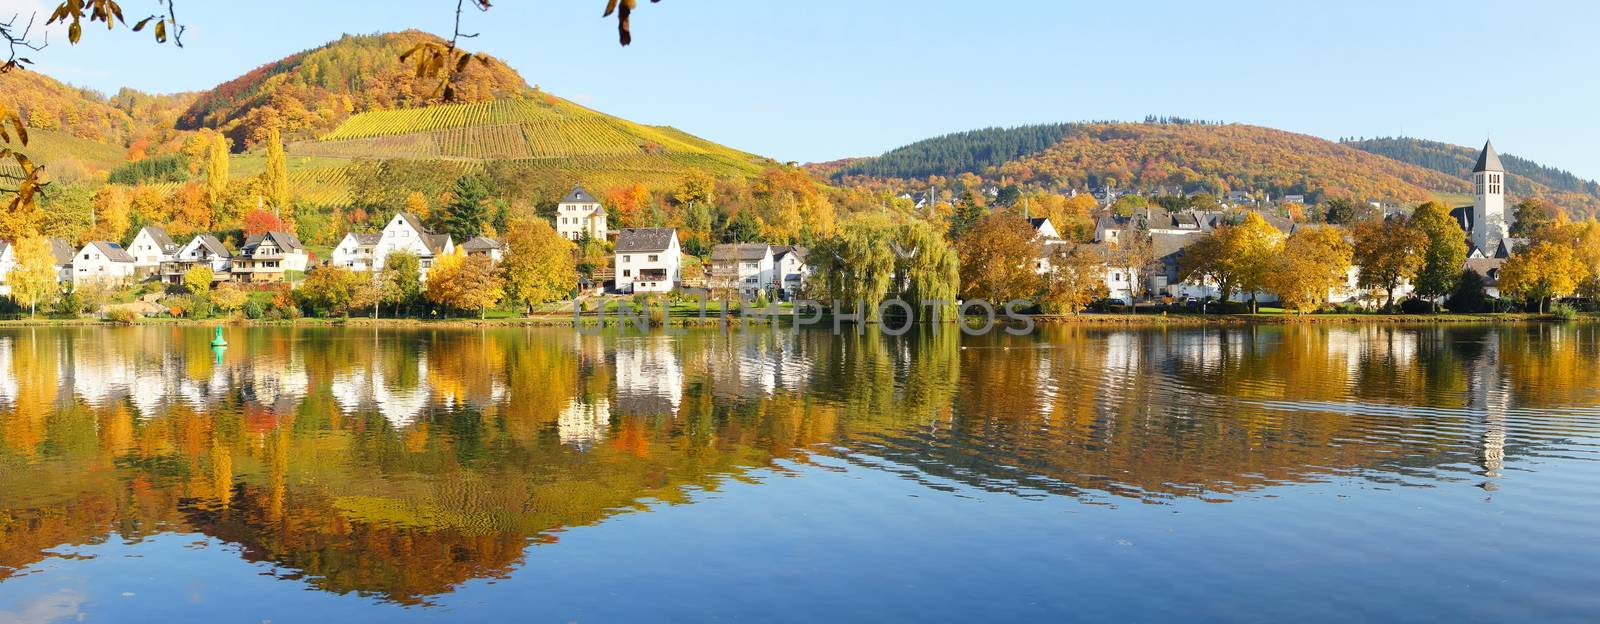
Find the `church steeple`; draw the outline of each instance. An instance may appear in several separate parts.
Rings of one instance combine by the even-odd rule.
[[[1474,189],[1471,241],[1478,251],[1486,256],[1495,254],[1502,241],[1508,234],[1510,223],[1505,210],[1504,185],[1504,168],[1491,142],[1487,140],[1472,173]]]
[[[1481,173],[1490,171],[1503,173],[1505,171],[1491,141],[1487,140],[1474,168],[1472,173]]]

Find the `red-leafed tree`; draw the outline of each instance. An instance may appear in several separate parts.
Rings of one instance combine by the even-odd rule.
[[[258,235],[269,231],[284,230],[285,226],[283,222],[275,213],[262,209],[254,209],[243,218],[244,229],[247,235]]]

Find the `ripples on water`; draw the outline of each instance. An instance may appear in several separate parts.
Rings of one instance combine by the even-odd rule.
[[[580,336],[568,330],[409,331],[320,329],[232,329],[226,352],[212,352],[204,328],[6,329],[0,335],[0,494],[0,619],[45,620],[87,613],[111,619],[203,614],[220,604],[290,619],[324,611],[359,618],[476,618],[524,612],[584,619],[762,618],[773,600],[800,602],[786,617],[997,619],[1426,619],[1430,616],[1594,619],[1600,463],[1600,337],[1590,325],[1493,327],[1281,327],[1128,331],[1050,327],[1033,336],[842,336],[761,332]],[[146,601],[120,587],[158,576]],[[1315,586],[1327,593],[1321,609],[1299,604]],[[1188,590],[1151,590],[1178,577],[1193,579]],[[532,604],[521,585],[552,589]],[[664,577],[694,582],[667,592]],[[263,598],[288,586],[315,590]],[[634,593],[626,608],[607,596]]]

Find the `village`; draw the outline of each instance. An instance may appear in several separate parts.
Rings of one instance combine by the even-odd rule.
[[[437,264],[448,259],[482,264],[480,278],[493,279],[511,250],[505,240],[481,235],[462,241],[430,228],[414,214],[400,211],[378,232],[347,232],[326,258],[318,259],[294,234],[276,229],[250,234],[236,250],[212,233],[197,234],[180,244],[159,225],[145,225],[127,245],[97,239],[79,246],[60,239],[48,239],[55,286],[62,293],[100,293],[94,300],[78,304],[83,314],[102,314],[121,307],[119,318],[194,315],[170,302],[170,296],[217,289],[277,293],[312,287],[311,300],[338,281],[318,284],[318,278],[341,273],[351,292],[279,316],[360,314],[364,308],[381,309],[381,294],[359,295],[359,282],[378,283],[401,255],[412,268],[405,279],[423,288]],[[1152,206],[1120,213],[1110,209],[1123,195],[1104,187],[1093,192],[1102,207],[1089,242],[1068,239],[1048,217],[1022,216],[1031,229],[1032,270],[1046,285],[1063,270],[1089,274],[1081,307],[1101,309],[1155,306],[1165,310],[1206,312],[1210,303],[1278,303],[1281,298],[1270,289],[1227,284],[1228,278],[1197,266],[1191,250],[1223,228],[1254,219],[1285,239],[1308,226],[1269,208],[1305,198],[1285,197],[1276,202],[1243,192],[1230,193],[1220,208],[1174,210]],[[539,302],[671,295],[690,288],[761,304],[834,298],[826,286],[807,288],[819,266],[807,246],[758,242],[716,243],[703,258],[685,252],[674,227],[609,228],[607,207],[582,186],[576,186],[556,205],[552,238],[537,239],[545,249],[537,262],[564,265],[546,276],[550,292]],[[1527,242],[1510,236],[1513,217],[1507,214],[1502,165],[1492,145],[1485,144],[1474,170],[1474,204],[1449,211],[1468,247],[1462,270],[1476,274],[1488,299],[1498,299],[1500,272],[1515,248]],[[1316,296],[1316,305],[1372,309],[1409,298],[1415,289],[1410,275],[1400,275],[1382,289],[1362,277],[1362,267],[1347,261],[1341,279]],[[562,258],[576,251],[554,249],[598,242],[609,250],[610,263],[581,274]],[[0,242],[0,294],[12,295],[18,260],[17,246]],[[502,303],[503,292],[468,303],[446,307],[480,312]],[[1405,218],[1397,210],[1373,201],[1374,221]],[[246,312],[246,300],[233,295],[220,312]],[[498,291],[498,280],[493,287],[472,286],[468,291]],[[838,257],[821,264],[838,270]],[[1159,193],[1182,193],[1182,189],[1158,189]]]

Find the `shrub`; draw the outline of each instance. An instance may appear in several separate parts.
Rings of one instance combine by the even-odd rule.
[[[1426,300],[1420,298],[1412,297],[1400,302],[1399,308],[1402,313],[1409,314],[1427,314],[1434,311],[1432,304]]]
[[[124,307],[118,307],[108,311],[105,316],[105,321],[123,325],[130,325],[135,323],[139,320],[139,315],[131,309]]]
[[[249,299],[242,307],[243,312],[246,317],[250,319],[260,319],[264,316],[265,311],[261,303],[254,299]]]
[[[1549,313],[1555,318],[1562,320],[1572,320],[1576,318],[1578,313],[1577,307],[1569,303],[1554,303],[1549,308]]]

